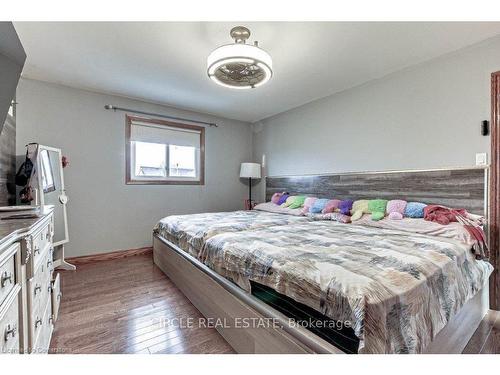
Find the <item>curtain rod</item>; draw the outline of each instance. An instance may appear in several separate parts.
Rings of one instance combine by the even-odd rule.
[[[218,127],[217,123],[212,123],[203,121],[188,119],[179,117],[175,117],[166,115],[142,111],[119,107],[118,107],[111,105],[107,104],[103,107],[107,110],[120,111],[129,112],[146,115],[151,116],[166,118],[166,119],[182,121],[201,124],[210,126],[211,127]]]

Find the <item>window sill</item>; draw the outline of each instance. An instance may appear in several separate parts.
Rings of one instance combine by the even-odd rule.
[[[128,180],[126,181],[126,185],[204,185],[204,181],[203,179],[201,180]]]

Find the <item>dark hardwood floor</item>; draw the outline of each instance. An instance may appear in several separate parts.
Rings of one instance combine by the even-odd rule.
[[[232,349],[214,328],[198,327],[197,323],[194,328],[185,328],[177,322],[168,323],[166,319],[193,317],[195,322],[203,316],[162,272],[153,264],[151,255],[140,255],[127,258],[82,265],[75,271],[67,271],[61,272],[62,291],[63,295],[58,318],[51,343],[51,352],[58,353],[234,353]]]
[[[484,317],[476,331],[463,352],[467,354],[500,354],[500,312],[490,310],[486,316]]]
[[[191,317],[195,323],[202,315],[162,272],[153,264],[151,254],[134,256],[127,258],[80,265],[76,271],[61,272],[63,295],[58,319],[51,343],[51,352],[56,353],[235,353],[214,328],[201,327],[196,324],[194,328],[182,328]],[[463,353],[500,353],[500,313],[491,311],[483,320]],[[176,321],[166,324],[168,319],[183,319],[182,325]]]

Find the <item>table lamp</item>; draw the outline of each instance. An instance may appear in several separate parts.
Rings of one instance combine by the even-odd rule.
[[[246,209],[252,209],[251,189],[252,185],[252,178],[257,179],[261,179],[261,168],[260,164],[256,163],[242,163],[240,170],[240,178],[248,178],[249,186],[249,194],[248,199],[246,202]]]

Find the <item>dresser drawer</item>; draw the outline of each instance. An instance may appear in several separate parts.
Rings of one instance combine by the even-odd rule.
[[[52,215],[38,230],[31,235],[26,236],[25,241],[25,251],[23,251],[23,262],[28,262],[28,276],[32,277],[43,260],[48,250],[52,248],[52,225],[50,220]]]
[[[5,251],[5,256],[0,262],[0,305],[9,294],[14,287],[18,283],[16,272],[15,261],[15,257],[18,252],[19,244],[15,243],[9,247],[9,249]]]
[[[52,334],[53,330],[53,324],[51,316],[52,314],[51,305],[52,304],[48,303],[44,312],[43,315],[39,316],[34,323],[34,332],[35,336],[34,345],[31,346],[31,353],[36,354],[43,354],[48,353]]]
[[[40,260],[37,268],[32,278],[28,280],[27,285],[28,308],[29,334],[29,341],[31,346],[35,342],[37,333],[36,332],[37,321],[41,319],[47,307],[51,302],[52,278],[53,269],[52,254],[52,249],[49,249]]]
[[[16,286],[11,292],[0,309],[0,353],[4,354],[9,353],[20,353],[19,316],[19,294],[20,286]]]
[[[57,320],[58,316],[58,312],[62,296],[60,280],[60,275],[58,272],[55,278],[52,282],[52,312],[53,322],[55,323]]]

